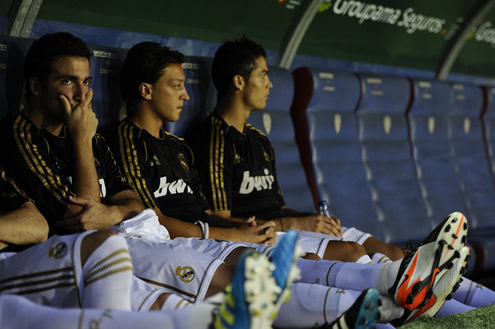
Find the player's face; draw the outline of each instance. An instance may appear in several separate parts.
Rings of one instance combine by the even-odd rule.
[[[270,90],[273,86],[269,78],[268,73],[268,68],[264,57],[261,56],[256,59],[254,70],[251,73],[249,80],[246,84],[246,89],[244,95],[244,101],[247,106],[253,110],[261,110],[265,108],[269,96]]]
[[[41,109],[48,117],[62,123],[65,121],[64,110],[62,103],[59,97],[63,94],[67,99],[73,108],[82,101],[89,91],[91,79],[89,61],[84,57],[65,56],[58,59],[53,63],[51,72],[44,83],[34,92],[39,94]]]
[[[163,69],[163,74],[157,82],[153,86],[153,91],[151,103],[152,108],[156,115],[163,121],[169,121],[173,122],[178,121],[185,101],[189,100],[189,96],[184,85],[185,81],[185,75],[181,64],[172,64]]]

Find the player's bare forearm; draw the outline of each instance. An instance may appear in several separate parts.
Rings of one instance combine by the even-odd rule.
[[[308,216],[315,215],[314,213],[310,212],[303,212],[292,209],[285,206],[284,207],[283,205],[282,210],[284,213],[284,217],[303,217]]]
[[[74,156],[74,173],[72,187],[72,192],[77,196],[96,201],[100,201],[100,186],[94,160],[92,144],[91,141],[84,143],[80,143],[81,145],[75,147]]]
[[[222,220],[228,221],[237,224],[236,227],[243,224],[246,220],[246,218],[234,217],[231,216],[231,211],[229,210],[214,210],[216,211],[210,210],[206,210],[206,212],[209,216],[213,216]],[[262,221],[265,222],[267,221]]]
[[[144,206],[139,200],[136,195],[133,191],[129,189],[130,190],[125,190],[118,193],[110,197],[111,204],[118,209],[120,221],[131,218],[135,216],[144,210]]]
[[[208,216],[208,223],[212,226],[216,227],[231,228],[236,228],[240,226],[245,220],[246,219],[236,218],[231,218],[233,217],[228,218],[222,217],[215,214],[209,210],[206,212]]]
[[[69,197],[71,203],[82,208],[82,211],[74,216],[65,218],[55,224],[61,231],[68,233],[73,233],[93,229],[108,229],[124,220],[133,217],[145,209],[135,196],[133,190],[124,190],[110,197],[110,205],[106,205],[96,201],[79,197]]]
[[[45,219],[32,202],[26,202],[19,208],[11,212],[2,214],[0,216],[0,241],[7,243],[20,245],[37,243],[45,241],[47,239],[49,230],[48,225]]]
[[[162,213],[158,207],[154,209],[158,217],[160,224],[164,226],[168,231],[172,239],[178,237],[199,237],[197,238],[203,237],[203,233],[201,229],[198,225],[180,220],[172,217],[167,216]]]
[[[76,196],[95,201],[100,201],[100,190],[93,152],[93,146],[92,142],[95,135],[98,123],[94,112],[92,111],[91,102],[93,95],[92,89],[89,89],[87,94],[84,95],[79,104],[72,108],[65,96],[60,96],[60,101],[64,108],[65,120],[65,125],[71,136],[73,151],[73,164],[74,172],[72,186],[72,191]],[[75,208],[70,214],[75,214],[80,209]]]
[[[320,233],[325,234],[332,236],[338,237],[342,237],[342,231],[338,224],[334,219],[319,215],[309,215],[311,216],[299,217],[286,217],[275,220],[277,224],[277,230],[280,226],[281,231],[286,231],[290,229]]]

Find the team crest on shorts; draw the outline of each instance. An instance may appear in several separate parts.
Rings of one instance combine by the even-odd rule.
[[[65,242],[60,242],[50,248],[48,252],[48,257],[52,257],[56,259],[60,259],[60,258],[64,257],[67,251],[67,246]]]
[[[192,267],[187,266],[185,267],[178,266],[175,271],[175,275],[179,277],[181,281],[188,283],[192,281],[195,277],[195,273]]]

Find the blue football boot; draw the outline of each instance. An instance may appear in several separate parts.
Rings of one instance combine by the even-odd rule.
[[[332,323],[324,326],[321,328],[334,329],[373,329],[376,327],[376,323],[380,316],[379,308],[381,304],[379,293],[376,289],[366,289],[359,297],[350,308]]]
[[[296,264],[297,259],[304,255],[304,253],[297,243],[298,236],[298,232],[294,230],[290,230],[284,234],[270,256],[270,260],[275,267],[273,273],[276,283],[280,288],[280,294],[277,299],[275,309],[277,313],[283,303],[289,300],[291,291],[292,282],[300,278],[300,271]]]
[[[231,283],[226,289],[226,297],[224,301],[220,306],[219,311],[213,324],[213,328],[220,329],[269,329],[278,311],[275,306],[281,290],[276,283],[272,273],[274,267],[265,255],[261,255],[254,251],[248,249],[241,256]]]

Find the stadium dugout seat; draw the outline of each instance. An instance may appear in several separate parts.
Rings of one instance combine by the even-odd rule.
[[[290,111],[292,101],[294,92],[294,85],[292,76],[289,70],[274,67],[270,67],[270,79],[274,86],[271,90],[265,110],[259,111],[251,112],[248,122],[267,135],[275,151],[276,165],[278,179],[287,207],[301,211],[315,212],[313,197],[307,183],[304,171],[300,161],[299,151],[295,142],[295,138]]]
[[[363,160],[369,182],[375,194],[374,200],[378,211],[380,221],[384,225],[386,237],[392,237],[392,242],[399,244],[419,241],[426,237],[434,225],[428,217],[420,191],[419,183],[416,176],[409,143],[406,113],[411,97],[411,85],[408,79],[400,77],[382,77],[362,75],[361,82],[362,98],[357,110],[359,136],[363,149]]]
[[[468,218],[470,223],[472,223],[470,214],[466,206],[466,200],[464,196],[463,186],[460,181],[459,169],[454,158],[454,152],[449,139],[448,113],[453,105],[454,99],[454,90],[450,84],[437,81],[413,80],[413,100],[408,112],[409,134],[417,176],[421,187],[421,194],[424,200],[429,218],[436,225],[447,215],[454,211],[462,211]],[[468,268],[469,273],[480,271],[483,267],[486,252],[480,244],[475,242],[471,244],[471,256]]]
[[[184,106],[180,115],[180,119],[176,122],[168,122],[166,127],[168,131],[178,136],[186,138],[195,131],[200,123],[214,107],[216,103],[216,94],[214,85],[210,75],[212,58],[206,57],[186,57],[183,67],[186,78],[185,82],[185,86],[190,98],[189,101],[184,102]]]
[[[481,118],[484,106],[484,96],[481,87],[458,84],[453,84],[454,101],[448,113],[449,136],[459,173],[460,182],[463,186],[472,228],[469,236],[480,235],[495,231],[495,222],[493,218],[495,211],[495,185],[490,169],[489,162],[485,148]]]
[[[0,39],[0,119],[5,118],[8,116],[13,117],[19,112],[24,96],[24,83],[23,68],[25,56],[33,41],[32,39],[20,38],[15,37],[1,36]]]
[[[489,157],[491,173],[495,178],[495,88],[484,88],[486,99],[486,104],[485,109],[483,113],[482,119],[484,132],[484,137],[486,144],[487,153]]]
[[[477,260],[475,271],[487,271],[495,269],[495,222],[492,217],[495,212],[495,187],[486,146],[492,145],[489,139],[484,137],[489,135],[492,111],[489,98],[485,103],[485,96],[481,87],[459,84],[452,85],[454,96],[453,103],[448,113],[449,137],[454,152],[454,156],[459,172],[460,181],[463,186],[472,228],[469,233],[469,242],[475,247]],[[484,117],[485,126],[482,125],[482,113],[486,113]],[[485,136],[483,129],[487,133]]]
[[[371,233],[378,239],[393,240],[391,235],[385,236],[384,229],[378,219],[376,208],[372,200],[372,196],[361,157],[362,151],[358,136],[358,128],[355,113],[360,97],[360,85],[358,77],[352,73],[323,71],[315,68],[304,68],[297,68],[293,73],[295,86],[295,93],[291,112],[296,133],[296,138],[309,184],[314,186],[316,193],[315,200],[327,200],[332,212],[342,220],[342,224],[349,227],[356,227],[363,231]]]
[[[460,211],[470,218],[469,214],[466,210],[465,201],[459,178],[458,168],[455,163],[453,150],[450,144],[447,114],[453,104],[454,93],[451,84],[435,81],[413,80],[413,99],[408,114],[410,137],[417,174],[421,189],[421,194],[425,202],[428,217],[436,224],[453,211]]]
[[[90,66],[90,71],[93,79],[91,85],[94,91],[92,105],[94,111],[98,119],[98,125],[100,130],[104,130],[108,125],[117,122],[121,118],[123,101],[121,96],[119,80],[120,70],[128,49],[92,45],[88,45],[92,54]]]

